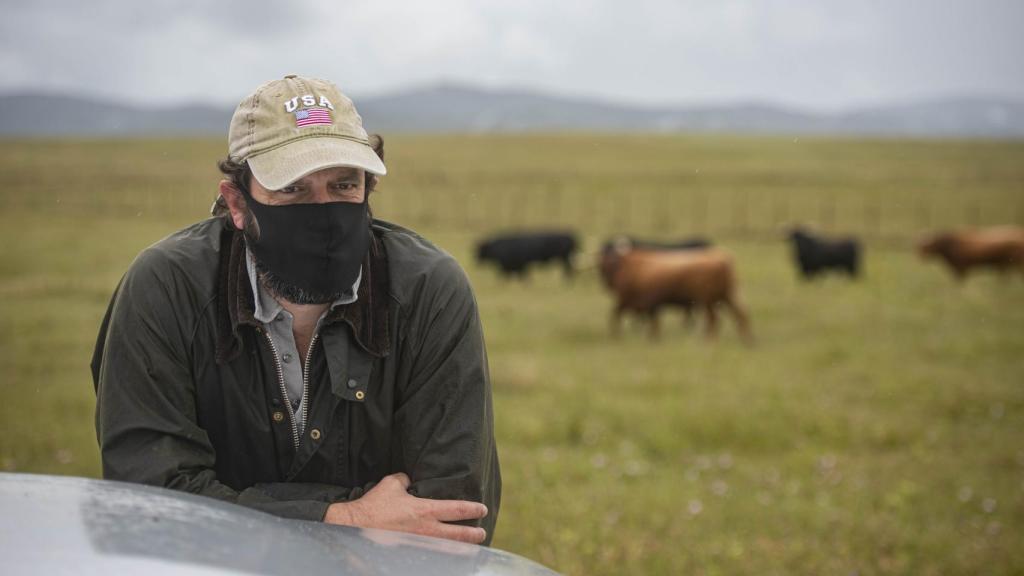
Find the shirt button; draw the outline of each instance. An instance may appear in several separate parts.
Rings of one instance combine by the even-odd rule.
[[[357,387],[358,386],[358,382],[354,379],[349,379],[347,383],[348,388],[353,389]]]
[[[314,428],[310,432],[310,436],[313,441],[318,441],[321,437],[321,433],[319,429]]]
[[[272,418],[275,423],[281,423],[284,419],[284,413],[281,411],[274,411],[272,415]]]
[[[363,400],[365,396],[365,393],[361,390],[360,390],[355,393],[356,400]]]
[[[292,359],[292,355],[289,353],[285,353],[282,357],[283,362],[288,363],[290,363]]]

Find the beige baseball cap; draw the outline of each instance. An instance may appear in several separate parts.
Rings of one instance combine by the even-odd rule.
[[[237,162],[247,161],[255,179],[266,189],[278,190],[306,175],[325,168],[344,166],[361,168],[377,175],[386,175],[386,167],[369,144],[367,134],[352,101],[332,83],[324,80],[290,75],[264,84],[239,104],[231,120],[229,131],[229,156]]]

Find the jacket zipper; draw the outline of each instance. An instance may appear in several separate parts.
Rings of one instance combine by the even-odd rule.
[[[297,423],[292,413],[290,402],[288,396],[278,351],[268,331],[261,328],[259,331],[264,335],[271,349],[274,360],[280,391],[285,404],[287,414],[291,425],[292,437],[295,450],[299,451],[300,440]],[[305,416],[306,407],[305,402],[303,402],[303,411]],[[303,400],[305,400],[305,382],[304,385],[304,396]]]
[[[305,362],[303,368],[303,390],[301,407],[302,415],[302,422],[308,427],[308,408],[309,376],[311,363],[311,359],[315,345],[319,336],[319,332],[315,332],[310,342],[307,351]]]

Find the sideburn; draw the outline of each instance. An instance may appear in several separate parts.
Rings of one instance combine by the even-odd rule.
[[[260,237],[260,231],[259,224],[255,216],[246,204],[244,219],[243,220],[243,232],[247,239],[251,239],[253,241],[258,241]]]

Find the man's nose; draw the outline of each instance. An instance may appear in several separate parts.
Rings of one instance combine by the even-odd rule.
[[[326,184],[316,184],[311,188],[312,194],[311,199],[312,203],[327,203],[333,201],[332,197]]]

